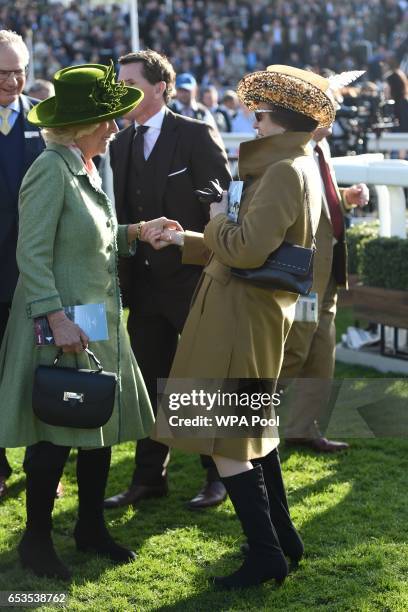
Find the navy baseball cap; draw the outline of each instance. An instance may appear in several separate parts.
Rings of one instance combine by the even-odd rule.
[[[192,74],[188,73],[180,73],[176,78],[176,88],[186,89],[187,90],[192,90],[197,86],[197,82],[195,78]]]

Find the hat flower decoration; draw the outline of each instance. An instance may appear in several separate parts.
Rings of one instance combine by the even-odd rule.
[[[97,109],[106,109],[108,112],[113,111],[118,108],[121,98],[126,94],[127,89],[123,82],[115,83],[115,74],[112,59],[104,78],[96,80],[94,88],[90,94],[90,97],[94,102]]]

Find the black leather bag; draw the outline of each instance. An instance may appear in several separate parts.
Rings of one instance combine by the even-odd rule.
[[[97,370],[80,369],[56,366],[62,354],[62,350],[59,351],[52,366],[38,366],[35,371],[32,398],[33,411],[38,419],[50,425],[83,429],[91,429],[98,428],[106,424],[112,415],[115,399],[115,392],[117,380],[117,374],[109,372],[104,372],[101,363],[89,349],[84,349],[96,365]]]
[[[255,285],[265,288],[285,291],[302,295],[309,295],[313,282],[313,262],[316,249],[309,200],[309,196],[305,176],[304,178],[306,206],[308,213],[312,236],[312,246],[309,248],[294,244],[285,241],[272,253],[268,257],[263,265],[257,268],[247,269],[235,268],[231,268],[231,274],[235,277]]]
[[[288,242],[283,242],[279,248],[270,255],[261,267],[250,269],[244,269],[232,268],[231,272],[233,276],[265,288],[278,289],[302,295],[309,295],[313,282],[313,267],[314,249],[292,244]]]

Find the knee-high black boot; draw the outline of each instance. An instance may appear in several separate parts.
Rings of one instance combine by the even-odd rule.
[[[262,467],[259,465],[250,470],[230,477],[222,478],[249,544],[249,551],[241,567],[230,576],[214,578],[215,585],[220,588],[231,589],[243,588],[259,584],[271,579],[276,579],[278,583],[282,583],[288,573],[288,566],[282,551],[274,528],[270,518],[269,504],[262,471]]]
[[[290,516],[282,475],[278,451],[279,450],[275,449],[265,457],[253,461],[253,465],[261,465],[262,467],[269,503],[271,519],[276,531],[282,549],[292,562],[292,566],[296,566],[302,557],[304,552],[304,546],[302,540],[293,523]]]
[[[78,518],[74,533],[77,549],[84,552],[91,551],[108,557],[117,563],[124,563],[133,561],[137,556],[134,552],[116,543],[109,533],[106,527],[103,514],[103,506],[105,490],[110,466],[111,452],[110,446],[98,449],[78,451],[77,468],[77,474],[79,505]]]
[[[65,580],[70,580],[71,572],[62,562],[57,555],[53,545],[51,534],[52,528],[52,511],[54,506],[55,492],[63,470],[63,464],[53,468],[52,456],[49,457],[47,469],[43,469],[36,455],[35,466],[26,467],[26,504],[27,516],[26,529],[18,546],[19,557],[23,567],[31,569],[37,576],[43,576]],[[49,445],[48,450],[52,451],[54,445]],[[66,457],[69,452],[69,447],[66,451]]]

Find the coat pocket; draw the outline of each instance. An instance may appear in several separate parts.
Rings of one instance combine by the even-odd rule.
[[[187,171],[187,167],[186,167],[179,170],[173,172],[169,174],[168,173],[168,178],[175,176],[180,175],[186,172]]]

